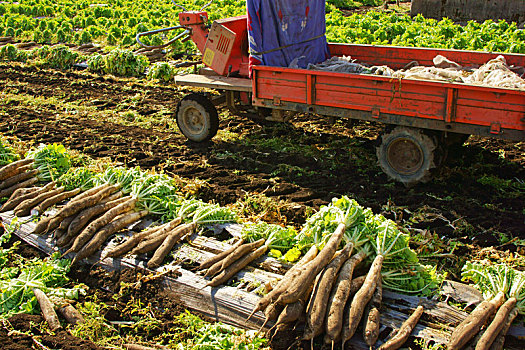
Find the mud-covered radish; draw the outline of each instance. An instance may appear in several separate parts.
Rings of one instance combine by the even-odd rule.
[[[63,255],[66,255],[72,252],[77,252],[94,236],[97,231],[112,221],[117,216],[126,212],[133,210],[138,199],[128,197],[126,201],[114,207],[109,210],[103,215],[89,224],[75,239],[72,245]]]
[[[364,322],[363,337],[368,346],[371,347],[376,343],[379,336],[380,324],[380,309],[382,301],[382,286],[381,279],[379,279],[376,289],[369,304],[367,311],[365,313]]]
[[[34,162],[34,159],[29,158],[25,158],[17,161],[15,161],[0,168],[0,181],[3,181],[17,174],[21,171],[20,168],[26,165],[30,164]]]
[[[54,196],[62,193],[65,189],[64,187],[60,187],[50,191],[42,193],[36,197],[31,199],[28,199],[20,203],[14,210],[14,214],[19,217],[26,216],[30,215],[32,209],[39,204],[44,201]]]
[[[78,233],[83,229],[91,219],[99,215],[104,213],[122,203],[128,200],[128,198],[121,198],[124,194],[120,191],[118,191],[100,202],[100,203],[92,207],[83,210],[79,212],[69,226],[63,242],[57,242],[58,245],[62,247],[68,244],[71,240],[75,238]]]
[[[114,258],[123,256],[132,251],[134,248],[139,246],[142,242],[146,242],[152,237],[164,236],[169,232],[179,225],[183,219],[177,218],[165,224],[158,227],[154,227],[138,233],[132,236],[124,242],[116,246],[103,255],[103,258],[108,258],[106,257]],[[144,245],[141,249],[147,249]]]
[[[25,170],[20,173],[9,178],[4,180],[5,181],[0,182],[0,190],[6,189],[12,186],[25,181],[38,175],[38,170],[36,169],[32,169],[32,165],[27,165],[22,168],[27,168],[27,170]]]
[[[78,188],[72,190],[60,193],[48,198],[33,208],[32,213],[33,214],[37,215],[41,214],[47,209],[52,206],[68,199],[78,194],[81,190]]]
[[[198,270],[202,270],[208,268],[219,261],[223,260],[226,257],[230,254],[242,244],[244,243],[244,239],[241,238],[233,245],[228,249],[220,253],[215,255],[203,262],[199,265]]]
[[[339,271],[343,264],[351,255],[354,245],[353,243],[347,243],[343,249],[337,253],[335,257],[332,260],[320,274],[317,283],[314,287],[310,301],[307,308],[307,325],[303,340],[310,340],[323,333],[324,329],[323,329],[328,302],[333,285],[336,280]]]
[[[506,320],[511,312],[517,304],[517,299],[514,297],[510,297],[498,310],[494,318],[490,324],[483,333],[476,345],[475,350],[489,350],[491,345],[495,340],[498,335],[503,328]]]
[[[55,184],[54,182],[51,182],[42,187],[38,188],[34,191],[24,191],[26,187],[30,186],[33,184],[38,182],[38,179],[34,178],[27,180],[27,182],[34,182],[23,187],[16,189],[12,194],[6,203],[2,206],[1,211],[3,212],[14,209],[15,207],[23,201],[28,199],[37,197],[37,196],[54,188]]]
[[[247,243],[243,244],[238,247],[231,253],[224,258],[224,259],[217,262],[210,267],[204,276],[213,276],[219,274],[223,270],[229,266],[234,262],[239,259],[243,256],[257,248],[263,245],[265,240],[262,239],[255,242]]]
[[[39,182],[38,178],[33,177],[21,182],[13,185],[0,191],[0,198],[9,197],[8,201],[4,205],[1,209],[2,212],[7,211],[14,208],[20,202],[25,199],[19,199],[16,193],[19,189],[24,189],[35,184]],[[15,202],[16,200],[16,204],[14,204]]]
[[[185,236],[193,232],[198,225],[195,223],[190,223],[188,224],[180,225],[171,232],[168,235],[162,243],[156,250],[152,258],[147,263],[148,268],[152,269],[156,268],[161,265],[163,261],[168,254],[179,241]]]
[[[67,231],[68,227],[70,224],[75,218],[75,216],[74,215],[64,219],[56,230],[54,236],[55,240],[59,240]]]
[[[378,350],[396,350],[402,347],[403,345],[408,339],[413,330],[416,326],[418,322],[424,311],[423,306],[419,305],[415,310],[391,338],[379,347]]]
[[[33,288],[33,292],[38,302],[43,315],[51,331],[54,331],[61,328],[61,325],[52,303],[44,292],[38,288]]]
[[[492,344],[490,348],[490,350],[504,350],[505,338],[512,324],[518,315],[519,310],[518,307],[514,307],[509,314],[506,319],[504,325],[502,329]]]
[[[340,337],[343,321],[343,311],[350,295],[353,274],[355,267],[365,259],[368,254],[366,250],[361,250],[345,262],[342,267],[335,282],[327,305],[326,328],[325,332],[328,341],[334,342]]]
[[[63,207],[53,216],[48,219],[39,221],[35,228],[35,233],[40,233],[54,230],[64,218],[78,213],[85,208],[93,206],[119,189],[120,185],[111,185],[106,187],[105,187],[94,194],[77,200],[74,198]],[[89,190],[85,192],[92,191]]]
[[[72,264],[76,264],[75,263],[94,254],[111,235],[132,224],[136,222],[148,214],[150,212],[147,210],[143,210],[138,212],[131,212],[127,214],[124,214],[119,217],[115,218],[115,220],[109,223],[98,231],[92,239],[80,250],[78,252],[72,260]]]
[[[208,286],[215,287],[226,282],[238,272],[248,265],[248,264],[262,256],[268,249],[268,245],[264,245],[253,251],[247,254],[234,262],[231,265],[227,266],[216,276],[208,283],[205,285]]]
[[[503,304],[505,297],[505,292],[500,291],[490,300],[486,300],[480,303],[459,325],[455,328],[447,345],[447,349],[451,350],[454,349],[460,349],[467,344],[468,341],[476,335],[492,314]]]
[[[299,271],[299,268],[308,263],[316,257],[318,253],[318,248],[314,244],[303,257],[293,266],[287,271],[283,277],[277,284],[274,288],[259,300],[255,307],[249,315],[248,319],[255,313],[264,309],[278,298],[281,293],[286,289],[293,276]]]
[[[361,320],[366,306],[371,299],[375,291],[381,276],[381,271],[384,259],[387,257],[398,253],[398,251],[392,251],[397,241],[403,234],[394,229],[392,230],[394,224],[387,220],[382,226],[377,236],[375,245],[376,255],[367,274],[363,285],[355,295],[351,302],[346,315],[344,317],[344,325],[342,331],[342,338],[343,346],[354,335]]]
[[[346,226],[344,223],[340,223],[330,237],[327,243],[315,258],[311,261],[298,269],[299,273],[297,277],[292,280],[286,290],[283,291],[279,296],[276,302],[282,304],[287,304],[292,303],[298,300],[306,293],[307,289],[313,282],[317,275],[332,259],[343,237]]]

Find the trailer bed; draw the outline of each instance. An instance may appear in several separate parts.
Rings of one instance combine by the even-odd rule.
[[[525,91],[445,82],[408,79],[397,79],[381,76],[262,66],[254,66],[252,79],[253,93],[252,102],[256,106],[358,119],[444,131],[495,137],[513,140],[525,140]],[[467,51],[359,45],[330,44],[331,55],[342,56],[349,56],[361,63],[372,65],[386,65],[394,69],[400,69],[412,61],[418,61],[419,65],[431,66],[433,58],[438,54],[456,62],[465,67],[480,66],[499,54]],[[525,55],[511,54],[503,54],[509,65],[525,66]]]

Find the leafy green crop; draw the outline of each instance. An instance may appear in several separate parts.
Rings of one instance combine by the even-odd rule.
[[[69,42],[79,44],[93,42],[103,45],[109,44],[123,48],[137,47],[134,37],[139,32],[178,25],[178,13],[182,10],[168,1],[161,0],[117,1],[108,6],[103,6],[94,1],[71,2],[66,0],[39,2],[25,0],[18,2],[0,4],[0,34],[7,36],[14,36],[22,41],[34,40],[40,43],[62,43]],[[465,49],[506,52],[525,53],[525,35],[523,29],[518,29],[517,24],[504,21],[495,22],[490,20],[480,23],[472,21],[464,26],[457,25],[448,19],[438,20],[426,19],[421,16],[412,17],[395,13],[370,12],[365,14],[357,13],[347,17],[338,7],[348,8],[360,5],[380,5],[383,0],[328,0],[326,7],[326,23],[328,39],[333,42]],[[218,19],[246,14],[245,2],[241,0],[215,0],[207,9],[211,21]],[[182,0],[176,2],[190,10],[199,10],[208,0]],[[182,53],[196,50],[191,41],[183,42],[179,41],[170,46],[176,51]],[[180,32],[174,31],[161,37],[144,38],[149,43],[154,43],[160,40],[168,40]]]
[[[69,260],[59,258],[60,253],[56,253],[50,257],[42,260],[37,258],[29,260],[15,254],[18,245],[15,245],[11,248],[3,248],[3,245],[9,240],[13,230],[17,228],[17,223],[13,222],[11,225],[6,227],[6,231],[0,238],[0,319],[8,318],[14,314],[19,313],[34,313],[39,312],[39,307],[33,292],[31,288],[39,288],[51,298],[77,299],[80,293],[84,292],[83,288],[79,285],[69,288],[63,287],[70,281],[66,275],[69,270],[70,262]]]
[[[170,64],[166,62],[155,62],[149,70],[147,74],[147,78],[151,80],[155,79],[159,80],[163,82],[168,82],[172,81],[176,73],[176,69]]]
[[[79,54],[70,50],[70,48],[64,45],[55,45],[50,48],[48,53],[42,57],[43,64],[51,68],[64,69],[70,69],[77,60],[79,58]]]
[[[71,168],[65,172],[57,181],[58,186],[64,186],[66,191],[72,190],[76,188],[80,188],[84,190],[94,187],[94,180],[95,172],[88,168],[82,167],[77,168]]]
[[[253,350],[262,349],[265,347],[267,340],[258,336],[254,331],[247,331],[221,323],[217,323],[211,324],[204,321],[197,316],[191,314],[187,312],[174,317],[176,324],[180,324],[180,330],[184,330],[185,339],[177,339],[176,349],[203,350],[220,350],[224,349],[239,350]]]
[[[27,60],[28,56],[26,52],[22,50],[17,49],[14,45],[10,44],[7,44],[0,48],[0,60],[7,61],[25,62]]]
[[[14,151],[8,144],[8,143],[1,139],[0,140],[0,166],[2,166],[10,163],[18,159],[19,158],[17,154]]]
[[[270,251],[269,256],[289,262],[294,262],[301,256],[301,251],[294,247],[297,242],[297,231],[291,226],[284,227],[274,224],[269,224],[261,221],[254,223],[245,223],[243,226],[242,234],[245,240],[253,242],[262,239],[270,241],[269,245]]]
[[[62,144],[54,144],[46,145],[42,144],[35,149],[28,152],[26,157],[35,159],[34,165],[39,171],[38,177],[43,181],[47,182],[56,180],[69,169],[71,164],[70,159],[71,158],[66,149]]]
[[[137,77],[143,74],[149,64],[148,58],[144,56],[135,54],[130,50],[115,49],[105,56],[104,72],[120,76],[128,76]]]
[[[374,215],[370,209],[364,209],[353,199],[344,196],[340,198],[334,198],[329,205],[321,207],[319,211],[310,217],[297,237],[298,242],[291,253],[295,253],[316,244],[321,248],[336,228],[339,223],[346,219],[347,228],[345,232],[344,241],[354,243],[355,249],[378,253],[387,249],[389,253],[385,256],[382,272],[384,287],[394,290],[425,295],[430,295],[438,289],[445,277],[436,272],[435,267],[420,264],[417,254],[409,247],[410,236],[399,229],[396,223],[378,214]],[[368,260],[373,260],[374,256],[370,255]]]

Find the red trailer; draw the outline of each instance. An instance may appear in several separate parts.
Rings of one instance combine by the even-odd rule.
[[[241,110],[258,113],[267,119],[286,121],[290,112],[305,113],[379,122],[386,126],[377,150],[379,164],[389,176],[407,185],[427,180],[432,169],[439,167],[446,156],[448,145],[465,141],[470,134],[520,141],[525,140],[525,91],[436,81],[394,78],[374,75],[343,73],[281,67],[253,66],[251,78],[248,78],[248,61],[246,17],[242,16],[215,21],[209,30],[207,26],[207,12],[184,11],[179,14],[181,26],[174,28],[186,28],[184,33],[196,43],[203,56],[203,63],[210,68],[201,70],[201,74],[192,74],[176,77],[176,84],[214,89],[221,92],[220,97],[191,94],[180,101],[177,111],[177,124],[187,139],[198,142],[209,140],[216,134],[219,124],[215,104],[224,103],[235,113]],[[432,66],[435,55],[441,55],[463,66],[479,66],[500,55],[495,53],[435,49],[343,44],[329,44],[330,53],[334,56],[349,56],[361,63],[372,65],[386,65],[393,69],[400,69],[415,60],[422,66]],[[525,66],[525,54],[502,54],[509,65]]]

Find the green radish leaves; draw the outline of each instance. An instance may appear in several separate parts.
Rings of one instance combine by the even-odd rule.
[[[56,180],[70,168],[71,164],[71,157],[63,145],[54,143],[47,145],[41,144],[35,149],[28,152],[26,156],[28,158],[32,158],[35,160],[34,164],[35,168],[39,170],[39,174],[38,176],[42,181],[47,182]]]

